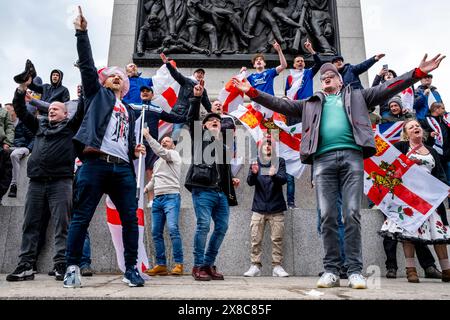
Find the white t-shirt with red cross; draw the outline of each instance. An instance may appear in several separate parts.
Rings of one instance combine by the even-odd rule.
[[[105,153],[111,155],[118,157],[128,162],[129,162],[128,149],[128,137],[130,133],[130,128],[128,111],[124,105],[121,101],[117,99],[106,131],[104,136],[100,150]]]

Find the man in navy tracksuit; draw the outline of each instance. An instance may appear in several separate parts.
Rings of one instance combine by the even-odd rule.
[[[135,119],[133,110],[120,100],[128,92],[129,86],[128,78],[123,70],[117,67],[105,68],[97,72],[94,62],[87,32],[87,20],[82,16],[80,8],[80,14],[74,22],[76,32],[79,63],[86,104],[88,108],[80,128],[74,139],[79,157],[83,162],[83,166],[79,170],[77,179],[73,213],[68,236],[66,258],[68,266],[64,280],[64,287],[71,288],[82,286],[79,266],[85,237],[90,221],[103,194],[108,194],[118,210],[123,229],[124,254],[126,271],[123,279],[130,287],[143,286],[144,282],[136,267],[138,251],[138,226],[136,214],[137,207],[135,174],[132,161],[141,154],[145,154],[145,147],[141,145],[136,146],[134,133]]]
[[[155,140],[159,140],[159,129],[159,122],[160,120],[171,123],[186,123],[186,116],[181,116],[174,113],[167,113],[159,106],[152,103],[153,95],[153,89],[145,85],[140,87],[140,94],[141,104],[133,104],[129,105],[135,110],[136,119],[139,117],[143,107],[146,107],[145,118],[145,123],[149,130],[150,134]],[[147,180],[150,181],[152,177],[154,164],[158,158],[148,144],[146,140],[143,141],[146,148],[145,167]],[[148,207],[151,207],[153,198],[153,191],[148,193],[149,197]],[[140,125],[138,122],[136,125]]]

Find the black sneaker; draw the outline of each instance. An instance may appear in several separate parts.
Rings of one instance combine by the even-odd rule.
[[[64,263],[58,263],[56,264],[55,265],[55,280],[60,281],[64,280],[64,276],[66,271],[66,264]]]
[[[391,279],[396,279],[397,277],[397,270],[392,268],[393,269],[388,269],[386,273],[386,278]]]
[[[297,207],[295,203],[288,203],[288,209],[296,209]]]
[[[425,269],[425,278],[436,279],[442,279],[442,274],[436,267],[432,266],[431,266]]]
[[[88,266],[80,268],[81,274],[84,277],[92,277],[95,272],[94,271],[90,266]]]
[[[34,278],[33,270],[32,266],[28,263],[23,263],[18,266],[11,274],[7,275],[6,280],[7,281],[16,281],[33,280]]]
[[[136,267],[132,268],[128,268],[126,271],[122,280],[123,282],[128,284],[129,287],[140,287],[144,286],[145,282],[145,281],[140,275]]]
[[[17,185],[13,184],[10,186],[10,190],[8,196],[8,197],[15,198],[17,197]]]
[[[33,63],[29,60],[26,61],[25,69],[24,71],[17,75],[13,78],[16,83],[20,84],[25,83],[28,79],[30,76],[33,80],[36,76],[36,71]]]
[[[48,272],[48,276],[55,276],[56,270],[56,266],[54,266],[53,269]]]

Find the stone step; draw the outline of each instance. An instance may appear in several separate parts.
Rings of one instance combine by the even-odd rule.
[[[284,259],[283,265],[289,274],[297,276],[316,276],[322,269],[322,244],[317,231],[317,210],[296,209],[287,211],[285,218]],[[216,263],[225,274],[237,276],[242,275],[250,265],[250,232],[251,210],[240,207],[231,208],[229,228],[218,256]],[[18,261],[21,239],[21,231],[23,219],[23,206],[2,206],[0,210],[0,273],[7,273],[13,271]],[[93,268],[99,272],[111,273],[118,272],[115,253],[106,221],[105,208],[98,207],[90,226]],[[384,264],[385,260],[382,239],[377,233],[383,222],[383,216],[378,210],[362,210],[362,226],[364,266],[368,273],[379,272],[384,275],[385,269]],[[194,212],[192,208],[182,208],[180,216],[180,228],[183,244],[185,264],[185,270],[191,270],[193,263],[193,241],[196,227]],[[52,268],[53,244],[52,238],[53,224],[51,221],[47,235],[47,243],[39,259],[38,268],[40,272],[46,272]],[[263,264],[262,275],[271,276],[271,246],[269,233],[267,229],[263,242]],[[151,226],[150,211],[146,208],[145,245],[152,265],[154,261],[154,250],[150,232]],[[403,251],[400,244],[397,251],[399,270],[399,275],[404,275],[404,264]],[[165,238],[168,263],[172,263],[170,240],[166,229]]]

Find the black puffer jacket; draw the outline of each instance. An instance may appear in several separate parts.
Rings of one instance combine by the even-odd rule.
[[[50,73],[50,84],[39,85],[33,82],[29,85],[29,89],[30,89],[41,94],[41,100],[45,101],[50,103],[55,101],[60,102],[66,102],[70,100],[70,95],[69,91],[66,87],[62,85],[63,75],[63,71],[56,69]],[[51,75],[54,73],[58,73],[60,77],[58,83],[54,84],[52,82]]]
[[[51,178],[73,178],[75,155],[75,149],[72,140],[80,125],[84,115],[84,103],[79,103],[77,112],[73,118],[64,120],[55,124],[51,124],[47,118],[38,119],[27,111],[25,104],[25,94],[16,90],[13,102],[14,109],[18,117],[24,124],[35,136],[34,146],[30,157],[28,161],[27,176],[31,179],[37,180]]]
[[[247,179],[248,186],[255,186],[254,198],[253,199],[252,211],[261,214],[274,214],[283,212],[287,210],[286,204],[283,193],[282,186],[287,183],[287,178],[285,160],[282,158],[278,158],[279,167],[277,172],[274,176],[264,175],[260,174],[262,169],[269,170],[271,166],[271,163],[262,164],[258,158],[259,171],[254,175],[250,167]]]

